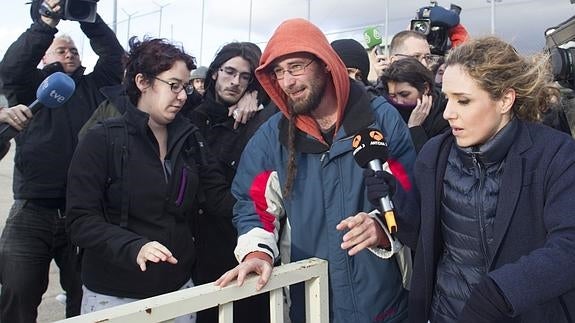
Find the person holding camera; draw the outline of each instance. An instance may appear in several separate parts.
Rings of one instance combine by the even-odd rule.
[[[93,71],[85,76],[77,47],[70,37],[63,35],[55,37],[64,4],[59,0],[35,0],[32,5],[31,14],[34,21],[30,27],[8,48],[0,65],[0,77],[3,83],[3,90],[12,105],[29,104],[34,101],[39,84],[48,76],[57,71],[67,73],[76,83],[76,91],[67,103],[56,109],[40,109],[15,139],[16,143],[13,192],[14,202],[0,240],[0,281],[2,288],[0,299],[0,322],[36,322],[37,309],[48,286],[48,275],[51,259],[55,260],[60,269],[60,282],[67,295],[66,306],[66,317],[79,315],[82,293],[79,272],[76,268],[76,253],[65,230],[66,182],[68,167],[77,143],[77,132],[103,99],[98,89],[104,86],[120,84],[123,72],[122,59],[124,51],[113,32],[100,17],[96,16],[95,22],[80,22],[80,27],[89,40],[93,50],[100,57]],[[36,68],[41,61],[45,66],[41,69]],[[38,14],[41,6],[43,15]]]

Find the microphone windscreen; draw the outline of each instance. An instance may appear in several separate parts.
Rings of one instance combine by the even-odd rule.
[[[366,44],[368,48],[372,48],[378,45],[382,45],[382,39],[381,35],[379,31],[376,27],[369,27],[364,30],[363,35]]]
[[[37,90],[37,101],[47,107],[52,108],[58,107],[65,103],[72,95],[75,89],[75,83],[69,76],[61,72],[55,72],[47,77],[40,85]]]
[[[361,168],[366,168],[370,161],[375,160],[379,160],[383,163],[387,161],[388,155],[388,148],[384,136],[380,130],[371,128],[367,128],[358,132],[354,137],[352,141],[353,153],[355,159]]]

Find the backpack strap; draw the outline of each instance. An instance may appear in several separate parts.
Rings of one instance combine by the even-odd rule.
[[[124,119],[120,117],[104,120],[102,123],[106,130],[106,143],[108,148],[107,161],[108,177],[106,181],[106,188],[116,181],[120,180],[120,191],[122,195],[121,200],[120,227],[127,227],[129,210],[128,174],[129,170],[128,164],[129,150],[129,139],[127,127]]]

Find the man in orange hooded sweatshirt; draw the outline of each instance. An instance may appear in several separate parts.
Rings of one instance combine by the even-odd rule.
[[[287,216],[287,229],[292,240],[282,250],[282,261],[296,261],[313,257],[323,258],[329,261],[330,309],[330,322],[338,323],[359,322],[403,322],[407,316],[407,294],[402,284],[402,274],[393,256],[401,247],[390,236],[377,218],[367,213],[373,209],[367,197],[361,168],[354,162],[352,139],[357,132],[366,128],[378,128],[387,140],[389,149],[388,163],[399,184],[396,190],[409,190],[411,186],[410,178],[415,156],[408,129],[396,110],[383,98],[369,96],[361,84],[351,83],[345,66],[318,27],[303,19],[292,19],[281,23],[270,40],[261,58],[256,75],[261,84],[281,111],[262,125],[245,148],[232,187],[232,192],[237,199],[234,211],[234,223],[238,231],[238,243],[234,253],[240,264],[222,276],[215,284],[224,286],[237,277],[240,285],[248,273],[255,272],[261,275],[256,289],[261,289],[269,280],[274,260],[280,256],[277,244],[280,225]],[[290,287],[291,302],[290,315],[292,322],[305,322],[303,284]]]

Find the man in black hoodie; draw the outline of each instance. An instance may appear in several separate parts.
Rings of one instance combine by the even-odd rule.
[[[204,102],[189,114],[190,119],[197,125],[208,144],[228,182],[232,182],[243,150],[248,141],[259,126],[278,110],[273,106],[269,106],[262,110],[261,104],[265,105],[269,99],[263,98],[265,93],[255,79],[254,72],[258,66],[261,52],[255,44],[246,42],[233,42],[225,45],[217,54],[206,72]],[[201,213],[198,217],[197,248],[197,268],[194,275],[194,283],[199,284],[215,281],[223,273],[237,265],[233,251],[236,245],[237,233],[231,221],[232,214],[218,215]],[[234,322],[269,322],[269,307],[267,294],[240,301],[234,305]],[[205,311],[198,313],[198,323],[217,322],[217,311]]]
[[[44,0],[45,13],[53,17],[39,16],[32,9],[33,23],[7,50],[0,65],[0,77],[3,83],[3,90],[11,104],[29,104],[34,100],[37,87],[47,76],[56,71],[64,72],[75,80],[76,91],[66,104],[56,109],[43,109],[38,111],[16,138],[16,150],[13,185],[14,201],[0,241],[0,281],[2,288],[0,299],[0,322],[36,322],[37,308],[48,285],[48,273],[51,260],[55,260],[60,269],[60,282],[67,294],[66,317],[78,315],[80,311],[81,287],[79,273],[76,269],[75,249],[71,245],[65,230],[66,183],[68,167],[77,142],[77,133],[104,97],[97,90],[101,87],[120,83],[123,71],[122,62],[123,50],[113,32],[98,15],[94,23],[80,22],[80,27],[89,40],[93,50],[99,57],[92,73],[84,75],[77,47],[69,36],[62,35],[55,38],[59,19],[49,13],[61,12],[60,0]],[[44,66],[43,70],[36,68],[41,61]],[[37,7],[39,1],[34,1],[33,9]]]

